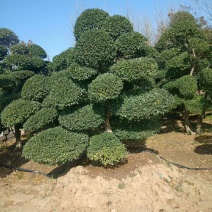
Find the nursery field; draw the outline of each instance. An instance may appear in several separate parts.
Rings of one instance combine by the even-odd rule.
[[[18,212],[31,211],[51,212],[56,211],[73,212],[77,211],[81,212],[106,211],[116,212],[157,211],[200,211],[207,212],[212,211],[212,170],[196,170],[187,169],[190,168],[212,168],[212,117],[210,113],[204,121],[204,132],[201,136],[189,135],[185,134],[180,120],[176,119],[164,119],[164,123],[160,133],[154,136],[150,137],[144,142],[127,142],[129,154],[126,163],[114,169],[107,169],[100,167],[94,167],[84,158],[72,164],[67,164],[63,167],[49,166],[39,164],[32,161],[28,161],[21,157],[21,152],[13,151],[13,147],[14,141],[12,140],[0,144],[0,161],[5,164],[10,166],[36,170],[48,174],[48,177],[39,174],[14,171],[4,167],[0,167],[0,204],[1,212],[14,211]],[[172,164],[172,162],[186,166],[187,168],[180,168]],[[161,159],[166,158],[168,161]],[[141,151],[145,149],[149,151]]]

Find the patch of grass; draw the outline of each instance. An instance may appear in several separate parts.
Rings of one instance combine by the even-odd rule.
[[[120,184],[119,182],[118,188],[120,189],[124,189],[125,187],[125,183],[121,182]]]

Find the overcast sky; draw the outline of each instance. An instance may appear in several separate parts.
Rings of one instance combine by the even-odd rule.
[[[137,24],[136,28],[138,29],[138,21],[141,25],[143,19],[149,19],[153,24],[160,13],[166,18],[170,8],[177,10],[179,9],[181,4],[186,5],[191,5],[195,8],[195,4],[192,4],[192,0],[0,0],[0,28],[8,28],[15,32],[21,41],[26,41],[30,40],[44,48],[51,59],[58,54],[70,47],[73,47],[75,43],[73,32],[73,26],[78,15],[84,10],[88,8],[99,8],[104,10],[111,15],[117,14],[127,16]]]

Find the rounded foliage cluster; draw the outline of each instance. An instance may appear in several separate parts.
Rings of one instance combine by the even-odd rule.
[[[30,56],[34,56],[42,58],[46,58],[47,56],[47,55],[44,49],[38,45],[34,44],[28,44],[27,48],[28,47],[29,54]]]
[[[93,9],[88,9],[81,13],[81,14],[77,19],[74,28],[74,35],[76,40],[78,40],[84,32],[85,32],[92,29],[101,29],[103,24],[105,20],[109,15],[108,13],[100,9],[95,8]]]
[[[21,94],[22,98],[26,99],[27,100],[41,101],[42,100],[48,95],[49,91],[49,85],[48,78],[42,75],[35,75],[27,80],[24,85],[22,89]]]
[[[88,136],[84,134],[77,133],[66,130],[61,127],[55,127],[41,132],[28,140],[23,149],[23,156],[27,159],[31,159],[36,162],[53,165],[61,165],[71,161],[76,160],[83,154],[86,149],[88,145]]]
[[[88,88],[88,95],[91,102],[102,102],[108,100],[114,99],[118,97],[121,92],[123,88],[123,84],[121,79],[118,77],[110,73],[100,74],[95,80],[94,79],[91,83]]]
[[[136,139],[140,140],[144,140],[149,137],[160,131],[161,123],[159,118],[155,117],[153,118],[155,119],[142,120],[138,122],[130,122],[126,119],[119,119],[116,117],[111,120],[111,126],[113,130],[114,135],[118,137],[121,140],[132,140]]]
[[[67,110],[64,110],[59,117],[59,122],[62,126],[71,130],[77,130],[77,131],[93,129],[98,127],[102,124],[104,123],[104,112],[102,108],[102,107],[97,106],[93,105],[87,105],[85,106]]]
[[[197,89],[197,79],[196,81],[195,77],[189,75],[185,75],[187,76],[184,76],[178,79],[177,82],[178,87],[180,95],[184,96],[183,97],[187,99],[191,99],[195,96]]]
[[[55,107],[59,109],[64,109],[65,107],[77,104],[80,102],[83,96],[83,90],[71,80],[66,72],[62,73],[62,75],[59,71],[58,74],[54,75],[53,76],[50,80],[51,87],[49,95],[44,99],[42,105],[45,107]]]
[[[149,77],[154,75],[152,74],[155,74],[158,69],[158,68],[157,64],[155,60],[151,58],[146,58],[140,57],[142,58],[138,58],[129,60],[121,60],[119,61],[110,68],[110,73],[111,73],[117,76],[124,81],[131,82],[138,80],[144,77]]]
[[[156,88],[152,90],[151,91],[144,94],[135,96],[130,96],[123,99],[125,100],[118,100],[118,102],[114,102],[111,108],[113,112],[117,115],[122,117],[125,118],[130,121],[133,120],[133,121],[145,119],[149,119],[153,117],[157,117],[162,115],[168,112],[176,106],[175,103],[175,98],[167,91],[163,89],[156,89]]]
[[[212,69],[210,68],[206,68],[204,69],[200,72],[199,77],[198,75],[200,87],[204,89],[204,90],[210,94],[212,94]]]
[[[5,108],[1,114],[1,120],[4,125],[10,127],[15,126],[20,124],[21,125],[33,114],[40,109],[40,105],[38,102],[20,99],[16,100],[15,100],[6,107]]]
[[[130,59],[138,57],[141,57],[144,53],[144,47],[146,44],[147,39],[141,34],[137,32],[130,32],[126,33],[117,38],[117,39],[115,42],[115,46],[117,53],[117,57],[120,58]]]
[[[115,15],[113,16],[107,17],[104,23],[103,24],[103,29],[107,32],[108,32],[111,37],[115,40],[120,36],[128,32],[132,32],[133,30],[133,26],[127,18],[123,16],[119,15]]]
[[[87,150],[87,156],[93,163],[107,167],[108,166],[115,166],[122,162],[126,159],[127,152],[125,147],[115,135],[111,133],[106,133],[106,132],[94,136],[90,138],[90,141],[89,146]]]
[[[0,28],[0,45],[2,45],[6,47],[7,48],[11,47],[10,46],[10,45],[14,45],[18,43],[19,41],[18,37],[12,30],[5,28]]]
[[[75,48],[75,56],[76,62],[83,66],[85,66],[96,69],[100,71],[106,72],[108,67],[113,63],[115,57],[116,51],[115,53],[114,43],[113,39],[105,32],[101,30],[93,29],[95,30],[90,30],[85,32],[80,38],[77,42]]]
[[[67,71],[71,77],[72,78],[75,80],[82,81],[86,80],[91,78],[97,74],[97,71],[94,69],[81,66],[76,63],[74,63],[70,65],[67,69]]]
[[[32,132],[40,130],[47,126],[51,124],[57,119],[58,115],[57,110],[53,108],[43,108],[37,112],[33,115],[24,123],[23,128],[28,131]]]
[[[18,43],[20,44],[12,45],[10,48],[10,50],[12,54],[14,54],[27,55],[29,52],[27,45],[24,43]]]

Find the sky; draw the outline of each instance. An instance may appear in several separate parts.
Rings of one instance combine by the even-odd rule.
[[[26,42],[30,40],[34,43],[39,45],[44,48],[48,55],[50,60],[56,55],[75,45],[75,39],[73,33],[73,29],[76,19],[85,9],[92,8],[97,8],[102,9],[109,13],[111,16],[116,14],[126,16],[135,24],[135,30],[139,31],[144,20],[150,20],[153,25],[160,15],[166,18],[171,7],[176,11],[180,8],[180,5],[190,5],[194,8],[196,6],[192,0],[0,0],[0,28],[7,28],[13,31],[18,36],[20,41]]]

